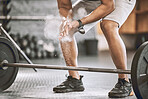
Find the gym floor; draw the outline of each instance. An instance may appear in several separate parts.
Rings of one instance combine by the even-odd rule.
[[[2,93],[0,93],[0,99],[109,99],[108,97],[108,93],[114,86],[117,81],[117,74],[104,73],[86,72],[78,72],[82,75],[84,75],[83,82],[86,90],[83,92],[62,93],[54,93],[52,90],[53,87],[59,84],[66,79],[65,75],[69,72],[65,71],[57,70],[50,70],[38,69],[38,72],[34,72],[34,70],[32,69],[23,69],[21,67],[15,81],[12,85],[12,86]],[[79,56],[79,64],[80,66],[89,67],[108,68],[115,68],[112,61],[108,51],[104,51],[106,52],[99,52],[98,56]],[[52,65],[64,65],[64,61],[61,57],[56,59],[47,59],[37,60],[33,60],[34,63],[48,64]],[[132,60],[134,53],[134,51],[129,51],[127,52],[128,62],[128,69],[130,69]],[[122,99],[136,99],[135,94],[134,96],[130,96]]]

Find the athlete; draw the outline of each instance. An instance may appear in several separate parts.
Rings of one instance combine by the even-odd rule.
[[[100,22],[100,26],[105,36],[109,46],[111,56],[114,63],[117,69],[127,70],[127,62],[126,49],[124,44],[119,34],[119,29],[125,21],[135,6],[136,0],[77,0],[77,1],[73,6],[71,0],[57,0],[59,12],[61,17],[62,17],[62,23],[60,27],[60,35],[59,40],[60,38],[60,43],[63,55],[67,66],[74,66],[74,67],[78,66],[77,62],[77,58],[78,54],[77,47],[74,35],[75,33],[79,33],[77,31],[83,28],[83,26],[86,32],[95,25],[92,24],[95,23]],[[53,88],[53,91],[57,93],[61,93],[79,91],[84,91],[84,87],[82,81],[82,76],[76,71],[69,70],[69,76],[68,76],[66,81],[65,81],[59,85]],[[124,97],[133,95],[132,92],[131,83],[130,83],[127,75],[125,74],[118,74],[118,81],[114,88],[108,93],[109,97]],[[87,14],[83,16],[80,15],[82,10],[84,12]],[[69,38],[69,40],[64,40],[65,38]]]

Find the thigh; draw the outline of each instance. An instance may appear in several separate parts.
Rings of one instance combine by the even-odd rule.
[[[133,9],[135,5],[136,1],[137,0],[114,0],[115,6],[115,10],[111,13],[102,19],[105,20],[111,20],[117,23],[118,23],[119,27],[123,26],[122,25],[126,20]]]

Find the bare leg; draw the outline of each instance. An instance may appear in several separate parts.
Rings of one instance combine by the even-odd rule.
[[[76,42],[74,37],[72,37],[72,41],[64,41],[60,40],[61,47],[65,61],[67,66],[72,66],[76,67],[77,65],[77,58],[78,54]],[[74,78],[75,78],[79,79],[80,77],[78,72],[77,71],[73,71],[69,70],[69,75],[73,77]]]
[[[108,20],[103,20],[101,23],[101,28],[107,40],[109,47],[112,59],[117,69],[121,69],[126,70],[127,68],[127,62],[126,53],[126,49],[124,44],[120,36],[119,37],[118,29],[119,31],[118,24],[116,22]],[[126,74],[119,74],[119,76],[118,74],[119,78],[125,78],[128,82],[128,78]]]

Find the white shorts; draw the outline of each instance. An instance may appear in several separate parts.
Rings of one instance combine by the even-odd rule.
[[[137,0],[114,0],[115,6],[115,10],[111,13],[100,20],[111,20],[117,22],[119,25],[120,28],[122,25],[126,20],[133,9],[135,5],[136,1]],[[101,4],[101,1],[99,0],[78,0],[73,6],[73,13],[74,17],[73,17],[75,20],[80,19],[85,16],[88,15],[94,10]],[[89,24],[84,27],[86,31],[87,31],[93,27],[93,26],[99,21],[95,22],[91,24]]]

